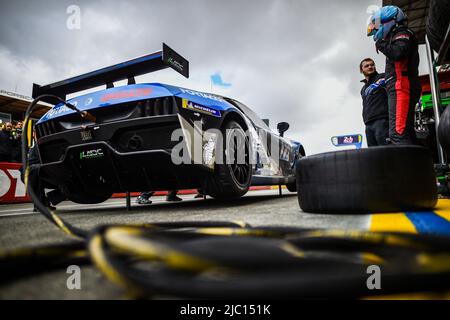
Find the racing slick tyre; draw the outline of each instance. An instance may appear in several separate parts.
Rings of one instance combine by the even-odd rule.
[[[112,196],[112,192],[106,191],[98,191],[93,193],[91,192],[87,192],[80,190],[78,190],[75,192],[66,193],[68,199],[73,202],[81,204],[94,204],[101,203],[107,200]]]
[[[439,141],[443,149],[449,158],[450,156],[450,107],[447,107],[442,114],[440,118],[439,126],[438,127],[438,131]]]
[[[292,192],[296,192],[297,190],[296,182],[292,183],[286,184],[286,189],[287,187],[288,191]]]
[[[435,0],[431,0],[430,3],[428,16],[426,24],[426,31],[431,47],[434,51],[439,52],[442,43],[446,34],[447,29],[449,25],[450,19],[450,1]],[[446,55],[446,59],[450,59],[450,51],[448,51]]]
[[[437,191],[436,178],[431,154],[426,148],[412,145],[392,145],[353,150],[331,152],[305,157],[299,160],[296,167],[298,198],[301,209],[306,212],[325,213],[358,213],[381,212],[395,212],[409,210],[429,210],[437,204]]]
[[[249,146],[249,140],[240,124],[233,120],[225,123],[222,129],[222,133],[224,138],[223,145],[223,164],[216,164],[215,170],[214,174],[207,176],[205,183],[203,188],[207,194],[216,199],[227,200],[238,198],[247,193],[251,182],[252,174],[249,158],[250,153]],[[231,161],[227,161],[227,154],[231,154]],[[244,150],[244,154],[237,151]],[[245,144],[240,145],[239,141]],[[230,153],[232,148],[234,152]]]
[[[291,192],[297,192],[297,185],[295,180],[294,182],[286,184],[286,188]],[[297,159],[301,159],[301,158],[306,156],[306,154],[303,146],[300,146],[299,152],[297,156]],[[297,162],[299,160],[296,160],[296,164]]]

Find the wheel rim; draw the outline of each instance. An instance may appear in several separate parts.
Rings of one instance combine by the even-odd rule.
[[[240,130],[236,130],[244,137],[244,163],[239,163],[238,150],[238,139],[236,135],[230,136],[234,140],[233,151],[233,157],[232,162],[228,165],[231,175],[237,184],[241,186],[246,186],[248,183],[250,175],[251,175],[249,163],[249,142],[248,138]],[[230,139],[227,140],[230,142]]]

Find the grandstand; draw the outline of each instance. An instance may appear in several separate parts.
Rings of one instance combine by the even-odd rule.
[[[26,96],[16,93],[10,92],[4,90],[0,90],[0,124],[7,122],[16,121],[22,121],[24,117],[25,112],[33,98]],[[36,107],[35,111],[32,113],[31,118],[38,119],[44,115],[52,106],[52,105],[45,103],[39,103]]]

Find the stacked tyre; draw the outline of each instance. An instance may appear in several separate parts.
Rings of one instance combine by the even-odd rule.
[[[427,20],[426,25],[426,31],[431,47],[434,51],[439,52],[441,46],[446,34],[449,25],[450,19],[450,1],[446,0],[431,0],[430,2]],[[450,60],[450,51],[448,51],[446,55],[446,60]]]
[[[450,107],[447,107],[444,111],[440,117],[440,120],[438,130],[439,142],[443,149],[447,155],[447,157],[450,157]]]

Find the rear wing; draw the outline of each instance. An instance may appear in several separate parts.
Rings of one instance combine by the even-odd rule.
[[[43,86],[37,84],[33,84],[33,88],[32,97],[35,98],[44,94],[50,94],[55,95],[66,101],[66,95],[76,92],[103,85],[109,88],[113,88],[113,82],[128,79],[128,84],[135,84],[134,77],[170,67],[187,78],[189,77],[189,62],[184,58],[164,43],[163,44],[163,50],[157,52],[114,65],[97,70],[54,83]],[[42,100],[54,104],[57,102],[52,99],[48,98]]]

